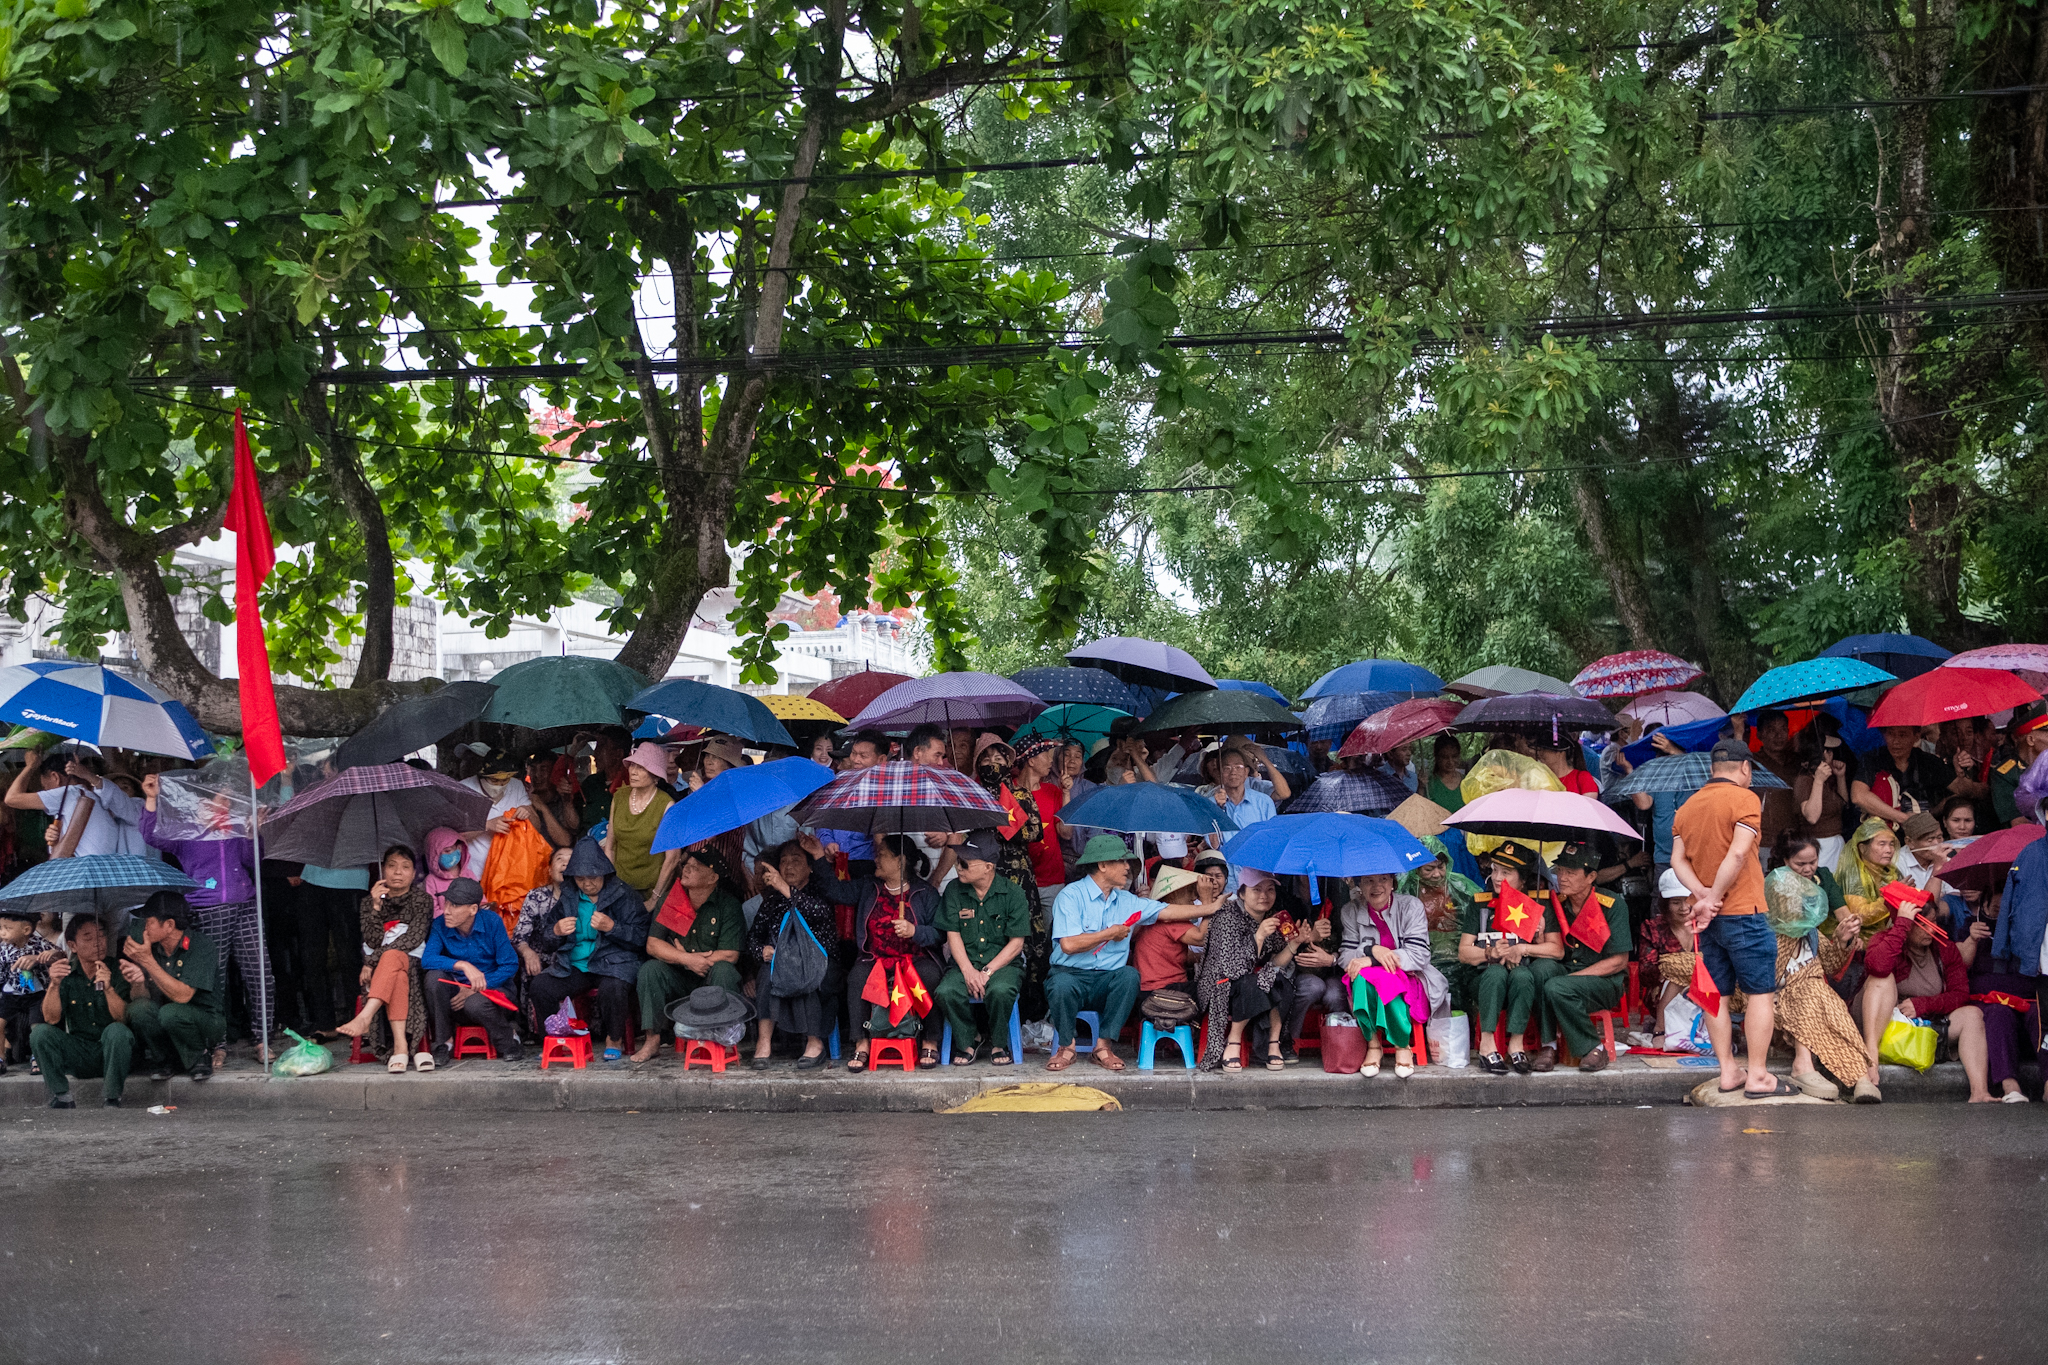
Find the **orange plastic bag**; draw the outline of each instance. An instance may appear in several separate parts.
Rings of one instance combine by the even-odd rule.
[[[532,889],[547,882],[553,847],[525,818],[512,818],[505,832],[494,836],[485,864],[481,881],[485,901],[495,906],[509,933],[515,928],[526,896]]]

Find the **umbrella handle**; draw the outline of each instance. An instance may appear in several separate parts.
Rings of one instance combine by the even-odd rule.
[[[1309,862],[1307,873],[1309,880],[1309,898],[1312,906],[1321,904],[1319,889],[1319,884],[1313,862]]]

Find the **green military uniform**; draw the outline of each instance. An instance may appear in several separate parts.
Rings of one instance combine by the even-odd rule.
[[[637,983],[643,1033],[653,1033],[667,1028],[666,1010],[669,1004],[703,985],[718,986],[738,995],[743,985],[735,963],[715,961],[703,976],[675,964],[650,957],[639,968]],[[648,940],[668,943],[690,954],[742,950],[746,927],[740,903],[721,885],[700,906],[687,934],[680,934],[656,920],[649,925]]]
[[[72,973],[54,985],[62,1008],[61,1024],[36,1023],[30,1032],[30,1047],[50,1097],[62,1097],[70,1092],[66,1071],[83,1079],[102,1078],[104,1097],[114,1099],[121,1097],[132,1061],[136,1036],[127,1024],[115,1020],[109,1005],[108,991],[125,1000],[130,996],[127,981],[110,961],[111,980],[105,992],[94,988],[75,955],[71,956]]]
[[[1992,756],[1988,781],[1992,804],[1999,827],[2008,828],[2021,817],[2017,804],[2017,789],[2029,766],[2015,755],[2009,746],[2003,746]]]
[[[1030,938],[1033,911],[1020,887],[1000,874],[993,879],[985,899],[958,878],[947,886],[933,924],[939,934],[959,933],[970,965],[984,971],[1011,939]],[[951,965],[932,993],[952,1030],[955,1055],[965,1055],[977,1033],[972,1001],[960,965]],[[990,976],[985,993],[988,1023],[975,1048],[1006,1038],[1009,1017],[1023,986],[1023,971],[1015,958]]]
[[[1490,1030],[1502,1014],[1506,1015],[1505,1036],[1519,1038],[1526,1030],[1533,1015],[1539,1015],[1540,1039],[1545,1046],[1554,1042],[1555,1034],[1547,1013],[1540,1012],[1544,984],[1563,969],[1555,959],[1532,958],[1512,967],[1504,963],[1461,964],[1457,983],[1482,1032]],[[1485,892],[1474,897],[1461,911],[1460,935],[1489,932],[1495,909],[1495,893]],[[1543,913],[1540,927],[1534,933],[1518,935],[1529,944],[1558,928],[1551,907],[1541,902]]]
[[[219,953],[211,937],[194,928],[173,943],[151,949],[157,963],[168,976],[194,989],[190,1000],[182,1003],[159,999],[154,993],[130,1006],[128,1015],[135,1032],[157,1057],[176,1063],[180,1070],[190,1070],[224,1039],[226,1030],[222,996],[217,980]]]
[[[1551,976],[1544,984],[1544,996],[1556,1027],[1573,1053],[1582,1057],[1604,1042],[1604,1033],[1594,1026],[1589,1016],[1596,1011],[1618,1008],[1625,994],[1626,971],[1604,976],[1573,975],[1604,959],[1632,951],[1628,908],[1615,898],[1596,891],[1592,893],[1604,913],[1609,936],[1597,952],[1568,931],[1575,912],[1552,895],[1552,911],[1564,931],[1565,956],[1559,974]]]

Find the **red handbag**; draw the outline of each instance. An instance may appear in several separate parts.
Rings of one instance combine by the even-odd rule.
[[[1357,1027],[1330,1026],[1327,1018],[1321,1031],[1320,1058],[1324,1072],[1335,1074],[1356,1074],[1363,1065],[1366,1051],[1365,1031]]]

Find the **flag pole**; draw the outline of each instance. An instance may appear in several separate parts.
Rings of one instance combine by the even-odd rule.
[[[268,1079],[274,1060],[270,1049],[271,1029],[267,1013],[275,1008],[276,984],[273,980],[267,993],[262,984],[270,979],[261,877],[260,818],[255,777],[252,767],[250,773],[252,867],[252,884],[254,889],[258,953],[258,1049]]]

